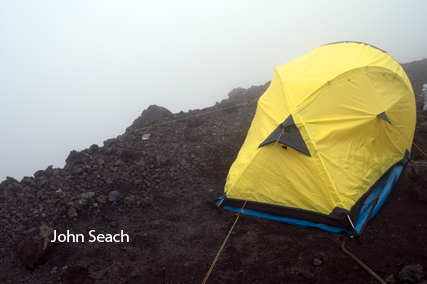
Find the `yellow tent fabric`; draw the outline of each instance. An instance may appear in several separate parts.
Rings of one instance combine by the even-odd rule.
[[[224,191],[224,205],[240,206],[248,199],[246,208],[274,214],[324,223],[336,226],[348,226],[350,217],[354,220],[369,191],[390,168],[404,158],[410,151],[416,123],[415,97],[410,82],[401,66],[384,51],[364,43],[343,42],[321,46],[299,58],[275,69],[273,79],[268,89],[259,99],[255,116],[244,143],[228,174]]]

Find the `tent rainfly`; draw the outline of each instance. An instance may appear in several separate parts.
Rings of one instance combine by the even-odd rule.
[[[243,213],[267,218],[301,226],[315,226],[334,233],[345,231],[354,234],[358,233],[375,198],[379,195],[380,199],[372,218],[384,202],[402,170],[402,162],[409,157],[416,124],[415,98],[410,81],[401,66],[384,51],[367,44],[354,42],[341,42],[321,46],[301,57],[275,69],[273,80],[258,102],[256,113],[244,143],[228,174],[223,195],[218,203],[223,208],[238,211],[246,203]]]

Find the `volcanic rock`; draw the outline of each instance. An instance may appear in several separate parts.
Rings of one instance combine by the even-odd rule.
[[[123,198],[122,194],[120,192],[116,191],[111,191],[108,195],[108,200],[111,202],[116,201],[118,202],[122,200]]]
[[[131,195],[124,198],[124,204],[129,205],[131,205],[136,203],[136,199],[134,195]]]
[[[396,283],[395,278],[393,274],[390,275],[384,279],[386,283],[390,284],[394,284]]]
[[[173,114],[167,109],[166,108],[155,105],[150,105],[147,109],[142,112],[141,116],[136,119],[131,126],[125,131],[137,130],[135,129],[141,128],[151,123],[155,123],[160,121],[164,119],[165,118],[172,118]]]
[[[405,282],[406,283],[419,283],[423,281],[424,275],[422,266],[419,264],[415,265],[408,265],[403,268],[399,273],[398,276],[400,280]]]
[[[101,195],[97,197],[97,201],[100,203],[105,204],[107,201],[108,197],[104,195]]]
[[[54,172],[54,170],[51,164],[49,167],[45,169],[44,173],[46,177],[48,177],[53,176]]]
[[[35,267],[44,256],[51,245],[51,240],[53,240],[53,228],[43,225],[38,228],[33,230],[19,243],[17,252],[21,261],[26,267],[30,269],[34,269]]]
[[[72,207],[69,207],[68,211],[67,212],[68,216],[71,218],[77,217],[78,215],[76,208]]]

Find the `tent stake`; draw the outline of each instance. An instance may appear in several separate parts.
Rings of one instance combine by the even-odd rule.
[[[202,181],[204,187],[208,194],[210,198],[214,208],[216,209],[219,208],[216,204],[215,199],[212,194],[210,190],[207,187],[203,179],[204,178],[199,179]]]

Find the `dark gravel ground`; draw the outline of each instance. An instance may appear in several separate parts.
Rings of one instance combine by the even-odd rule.
[[[103,146],[94,145],[81,152],[71,151],[65,167],[56,169],[49,167],[19,181],[9,177],[0,184],[0,283],[158,283],[196,283],[201,283],[232,225],[236,217],[235,213],[224,210],[218,212],[212,205],[211,196],[216,198],[222,194],[226,176],[245,138],[256,109],[255,100],[267,89],[267,85],[233,90],[227,99],[210,108],[183,113],[173,114],[162,108],[152,106],[128,128],[128,133],[106,141]],[[333,235],[318,229],[297,227],[242,215],[232,233],[207,283],[376,283],[373,277],[340,250],[340,244],[346,240],[347,248],[381,277],[391,283],[422,283],[427,265],[427,192],[426,163],[409,163],[390,196],[379,213],[364,231],[364,242],[360,244],[346,235]],[[422,111],[421,82],[426,81],[427,59],[403,65],[413,83],[417,101],[418,119],[415,143],[422,149],[427,149],[427,113]],[[130,237],[127,242],[91,242],[90,230],[108,237],[122,232]],[[53,229],[58,234],[72,233],[84,235],[84,242],[48,242]],[[415,162],[426,162],[427,158],[414,148],[412,157]],[[140,130],[135,129],[165,122],[171,123]]]

